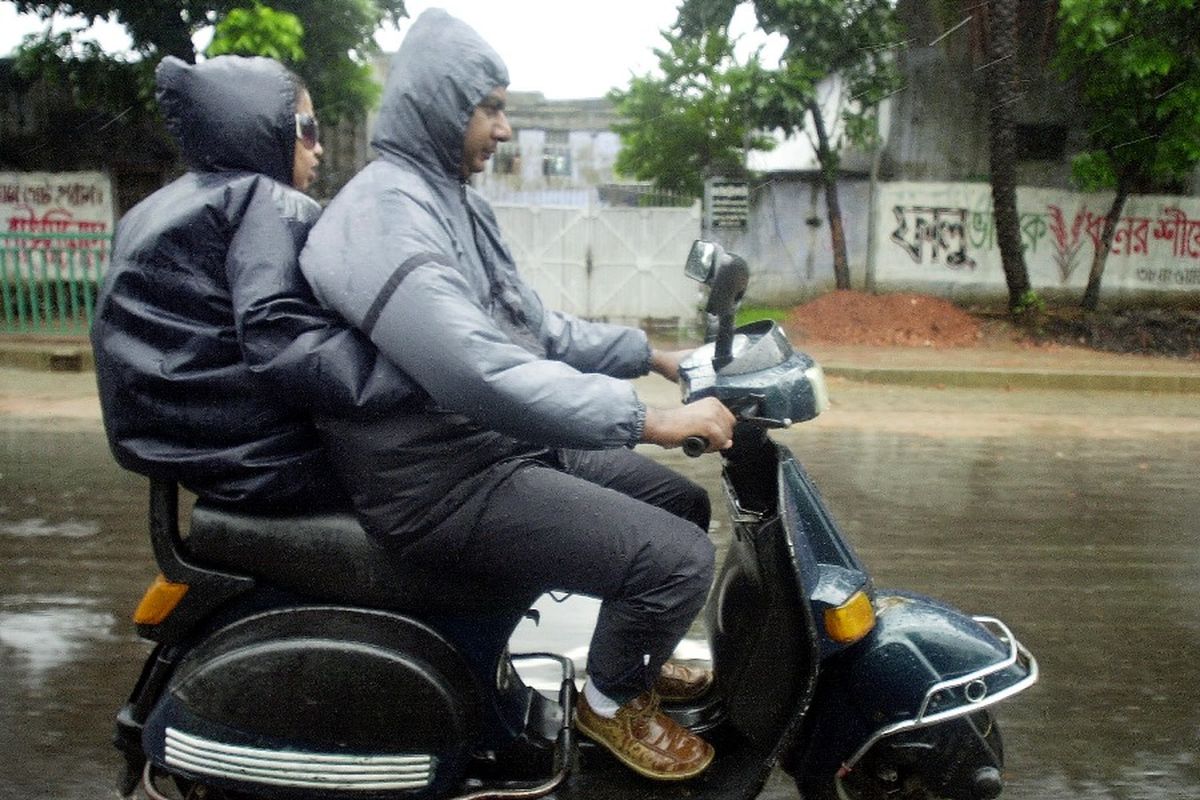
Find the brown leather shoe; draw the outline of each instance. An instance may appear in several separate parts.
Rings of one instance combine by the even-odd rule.
[[[611,719],[600,716],[592,710],[582,692],[578,696],[575,723],[578,730],[604,747],[629,768],[648,778],[659,780],[684,780],[700,774],[712,761],[714,754],[712,746],[659,711],[658,697],[650,690],[622,706]]]
[[[659,674],[654,683],[653,689],[662,701],[667,702],[689,701],[700,697],[709,691],[713,683],[713,674],[711,670],[697,667],[690,667],[668,660],[663,665]]]

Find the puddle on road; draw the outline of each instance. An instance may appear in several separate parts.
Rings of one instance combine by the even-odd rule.
[[[800,452],[835,516],[880,586],[897,586],[933,595],[972,613],[991,613],[1007,622],[1043,665],[1039,685],[998,709],[1008,764],[1005,800],[1170,800],[1200,797],[1200,703],[1194,688],[1200,684],[1200,494],[1196,491],[1197,438],[1107,441],[1056,435],[1029,437],[928,437],[883,431],[801,429],[779,435]],[[0,655],[1,763],[7,796],[89,800],[111,783],[117,758],[109,742],[115,713],[135,681],[149,646],[137,638],[129,616],[155,570],[146,534],[146,483],[113,465],[103,435],[0,430]],[[582,659],[595,613],[595,601],[580,598],[561,605],[548,601],[539,627],[518,632],[514,651],[532,634],[537,648],[554,646]],[[666,453],[658,457],[704,485],[718,504],[715,538],[721,552],[729,530],[720,501],[719,460]],[[782,780],[763,797],[796,797]]]
[[[14,596],[0,598],[0,648],[8,648],[14,655],[15,669],[9,671],[9,678],[22,680],[35,689],[41,687],[51,670],[67,667],[87,649],[114,640],[113,631],[117,621],[113,613],[95,608],[93,602],[80,598]]]
[[[84,521],[71,519],[55,523],[39,518],[33,518],[14,521],[0,520],[0,536],[27,537],[55,537],[73,539],[95,536],[100,530],[98,522],[91,520]]]

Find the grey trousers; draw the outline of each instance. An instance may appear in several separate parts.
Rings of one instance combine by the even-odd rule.
[[[710,501],[703,488],[677,473],[631,450],[558,451],[551,463],[530,462],[518,468],[471,504],[471,515],[451,515],[403,555],[436,569],[440,553],[453,552],[452,562],[442,566],[490,583],[540,592],[559,590],[601,598],[602,605],[588,655],[588,677],[602,693],[623,704],[647,689],[704,604],[713,574],[714,548],[707,535]]]

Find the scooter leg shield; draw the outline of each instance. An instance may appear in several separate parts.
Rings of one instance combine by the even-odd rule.
[[[1027,688],[1037,680],[1037,662],[1000,621],[987,618],[974,618],[930,598],[908,593],[881,591],[876,595],[877,625],[869,636],[824,665],[815,703],[814,730],[806,753],[792,753],[787,764],[799,780],[847,773],[861,767],[886,773],[897,767],[909,770],[944,797],[985,798],[999,792],[999,771],[1004,757],[988,707]]]
[[[440,635],[416,621],[394,613],[337,607],[292,607],[250,615],[215,632],[182,659],[143,728],[142,741],[145,754],[159,768],[187,779],[264,797],[301,798],[347,794],[356,798],[429,796],[454,785],[462,773],[480,724],[479,689],[461,657]]]

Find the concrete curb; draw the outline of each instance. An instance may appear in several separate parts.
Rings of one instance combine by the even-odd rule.
[[[1059,389],[1073,391],[1102,390],[1186,393],[1200,394],[1200,374],[1135,371],[1076,371],[1041,369],[975,367],[971,368],[885,367],[858,365],[836,361],[820,362],[826,374],[862,382],[931,387]],[[0,367],[55,372],[78,372],[94,370],[94,360],[87,340],[38,341],[24,342],[10,340],[0,342]]]
[[[966,370],[911,367],[896,368],[868,367],[833,363],[821,364],[826,374],[862,382],[934,387],[1059,389],[1076,391],[1099,390],[1200,393],[1200,374],[1193,375],[1139,372],[1070,372],[1066,371],[982,368]]]
[[[78,372],[94,370],[94,360],[90,344],[84,341],[65,340],[61,342],[48,342],[43,340],[31,343],[8,341],[0,342],[0,367],[45,371]]]

